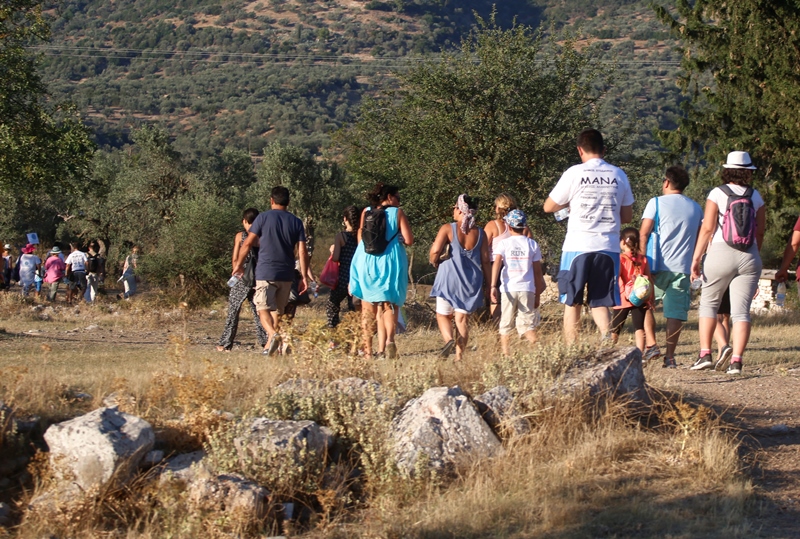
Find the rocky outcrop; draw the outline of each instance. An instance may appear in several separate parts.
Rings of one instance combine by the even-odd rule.
[[[498,454],[502,449],[500,441],[478,412],[476,408],[458,386],[451,388],[443,387],[431,388],[418,398],[409,401],[392,423],[392,434],[395,444],[395,455],[398,467],[406,474],[413,474],[421,458],[429,469],[441,471],[463,458],[488,457]]]
[[[300,466],[304,459],[313,454],[320,458],[324,458],[334,442],[334,436],[330,430],[312,421],[279,421],[262,418],[253,419],[248,433],[233,440],[241,460],[252,458],[257,461],[261,460],[260,456],[262,452],[279,453],[286,455]]]
[[[122,483],[127,481],[142,459],[153,447],[155,440],[154,432],[149,423],[137,417],[120,412],[117,408],[100,408],[87,414],[52,426],[45,432],[44,437],[50,450],[50,464],[58,483],[74,485],[85,491],[106,486],[109,482]]]
[[[515,402],[511,390],[505,386],[497,386],[472,399],[482,417],[495,431],[505,435],[519,436],[529,433],[531,429],[529,422],[515,411]]]
[[[599,352],[593,356],[584,360],[575,368],[571,369],[558,385],[556,390],[561,393],[574,393],[586,391],[591,398],[598,399],[609,397],[626,399],[633,402],[647,404],[651,402],[646,389],[645,377],[643,372],[641,352],[635,347],[627,347],[608,350]]]

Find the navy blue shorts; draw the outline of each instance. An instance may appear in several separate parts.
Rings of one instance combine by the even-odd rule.
[[[575,252],[562,252],[561,269],[558,274],[557,278],[561,304],[572,306],[584,303],[584,288],[587,288],[587,299],[590,307],[612,307],[620,304],[618,281],[620,258],[618,253],[604,251],[587,253]]]

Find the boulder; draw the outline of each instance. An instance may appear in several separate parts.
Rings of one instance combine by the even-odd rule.
[[[260,454],[264,452],[281,453],[288,456],[300,466],[303,462],[301,452],[305,451],[309,455],[313,454],[323,459],[334,442],[334,434],[328,429],[320,426],[315,422],[306,420],[298,421],[285,421],[271,420],[263,417],[254,419],[247,434],[234,439],[234,444],[239,454],[240,459],[246,460],[248,456],[254,457],[258,462]]]
[[[627,347],[600,351],[593,356],[584,360],[575,368],[571,369],[559,383],[556,389],[559,393],[574,393],[587,391],[590,397],[597,399],[608,397],[627,399],[636,403],[647,404],[651,403],[646,387],[642,364],[642,356],[640,350],[635,347]]]
[[[207,472],[207,469],[202,461],[206,456],[205,451],[195,451],[190,453],[180,454],[168,459],[162,469],[159,481],[163,483],[170,480],[176,480],[183,481],[187,483],[191,482],[201,470]]]
[[[267,515],[269,491],[237,474],[209,475],[201,473],[187,484],[188,502],[195,508],[210,511],[225,512],[248,521],[252,519],[262,519]]]
[[[489,426],[482,418],[473,404],[458,386],[452,388],[442,387],[431,388],[418,398],[409,401],[392,423],[392,434],[395,444],[395,456],[399,469],[409,475],[414,473],[419,458],[426,458],[428,468],[439,471],[444,470],[461,459],[467,457],[488,457],[498,454],[502,449],[500,441]]]
[[[112,481],[122,483],[127,481],[142,459],[153,447],[155,440],[154,432],[149,423],[137,417],[120,412],[117,408],[100,408],[87,414],[52,426],[45,431],[44,438],[50,450],[50,463],[56,479],[63,484],[74,485],[85,491],[103,486]]]
[[[520,436],[531,432],[530,423],[515,411],[513,394],[507,386],[497,386],[472,399],[484,420],[496,431],[504,435]]]

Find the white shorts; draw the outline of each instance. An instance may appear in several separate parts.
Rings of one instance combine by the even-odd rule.
[[[499,331],[501,335],[506,335],[510,334],[515,326],[519,335],[523,335],[529,331],[536,329],[540,323],[541,319],[539,309],[534,307],[536,296],[535,292],[523,291],[518,291],[514,292],[501,292],[501,318],[499,326]]]
[[[468,314],[467,310],[458,309],[454,308],[448,301],[443,298],[437,296],[436,301],[436,313],[446,316],[450,316],[455,312],[464,314]]]

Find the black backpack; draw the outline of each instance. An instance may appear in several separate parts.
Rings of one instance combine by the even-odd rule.
[[[98,273],[100,270],[100,265],[101,267],[100,260],[101,258],[99,254],[92,255],[87,253],[88,254],[86,264],[86,271],[89,273]]]
[[[362,239],[366,253],[374,255],[380,255],[385,251],[389,244],[398,234],[398,233],[388,239],[386,238],[387,224],[387,218],[384,205],[373,209],[368,209],[365,214],[364,223],[362,230]]]

